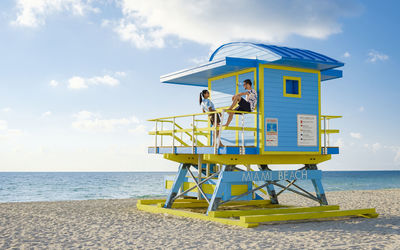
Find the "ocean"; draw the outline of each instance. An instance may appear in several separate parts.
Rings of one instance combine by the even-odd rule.
[[[174,172],[0,172],[0,202],[14,202],[47,201],[101,199],[145,198],[165,196],[164,185],[163,180],[165,175],[174,175]],[[323,171],[323,184],[326,191],[359,190],[370,190],[381,189],[400,188],[400,171]],[[303,184],[306,189],[312,191],[312,186],[310,181],[298,181],[297,184]]]

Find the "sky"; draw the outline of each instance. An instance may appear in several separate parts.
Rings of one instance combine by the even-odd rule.
[[[176,171],[177,164],[147,153],[147,146],[153,145],[153,138],[146,133],[154,126],[147,119],[165,116],[196,113],[200,111],[197,100],[201,88],[175,85],[161,84],[159,79],[161,75],[197,65],[208,60],[210,53],[224,43],[235,41],[251,41],[313,50],[344,62],[343,78],[324,82],[322,89],[322,114],[343,115],[342,119],[332,121],[331,126],[342,131],[331,138],[342,152],[320,166],[325,170],[400,170],[400,138],[399,127],[400,87],[398,78],[400,34],[396,31],[400,22],[398,1],[372,1],[284,0],[280,1],[198,0],[141,1],[133,0],[12,0],[0,2],[0,171]]]

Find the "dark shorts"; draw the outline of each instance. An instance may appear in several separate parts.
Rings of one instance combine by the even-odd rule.
[[[241,98],[238,104],[239,106],[234,110],[239,111],[251,112],[251,107],[250,103],[245,100],[246,99]]]
[[[211,125],[213,126],[215,121],[215,114],[209,114],[209,117]],[[221,123],[220,116],[221,115],[217,114],[217,125],[219,125]]]

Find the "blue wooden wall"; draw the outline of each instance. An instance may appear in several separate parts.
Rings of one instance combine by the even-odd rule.
[[[319,138],[319,119],[318,90],[318,74],[283,70],[276,69],[264,68],[264,118],[278,118],[278,146],[264,146],[264,151],[319,151],[319,139],[316,147],[302,146],[297,146],[297,114],[310,114],[317,115],[317,138]],[[283,96],[283,76],[301,77],[301,98],[287,97]],[[265,142],[265,134],[263,139]]]

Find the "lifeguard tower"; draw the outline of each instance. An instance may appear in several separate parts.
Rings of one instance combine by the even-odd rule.
[[[338,206],[328,204],[321,180],[322,173],[317,164],[331,159],[332,155],[339,154],[339,148],[330,145],[330,135],[340,131],[329,127],[330,121],[341,116],[321,115],[321,83],[342,77],[342,71],[337,69],[345,64],[319,53],[308,50],[245,42],[237,42],[221,45],[210,57],[209,62],[196,67],[161,76],[161,83],[208,87],[213,102],[217,108],[217,112],[199,113],[166,117],[149,120],[154,123],[155,130],[149,133],[154,136],[154,144],[147,149],[150,154],[163,154],[164,158],[180,164],[176,177],[165,177],[165,188],[168,195],[165,200],[138,200],[138,208],[147,211],[159,213],[166,213],[215,221],[247,227],[254,227],[260,223],[291,220],[315,219],[348,216],[377,217],[375,209],[339,210]],[[219,113],[223,125],[230,111],[224,110],[231,105],[233,94],[244,92],[242,82],[249,78],[258,94],[257,108],[252,112],[235,112],[235,118],[230,126],[211,126],[207,116]],[[315,201],[317,206],[311,207],[296,207],[279,204],[279,194],[289,191]],[[297,170],[283,170],[281,164],[302,164]],[[314,191],[307,190],[299,184],[300,179],[303,184],[305,180],[311,181]]]

